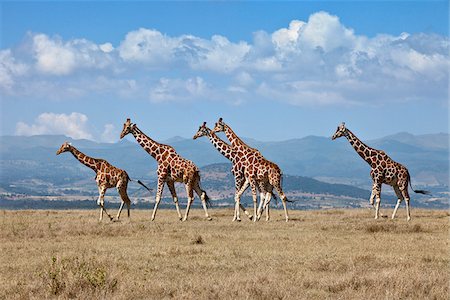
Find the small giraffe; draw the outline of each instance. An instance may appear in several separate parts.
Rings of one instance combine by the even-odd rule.
[[[360,140],[349,130],[345,127],[345,123],[343,123],[338,126],[336,131],[331,140],[345,136],[358,154],[371,166],[371,170],[370,174],[373,180],[373,185],[369,203],[374,206],[374,198],[376,198],[375,213],[375,219],[378,219],[379,214],[381,187],[383,183],[392,186],[398,199],[391,218],[394,219],[399,206],[404,199],[405,201],[408,221],[411,219],[410,214],[410,197],[408,191],[408,184],[411,185],[410,176],[407,168],[391,159],[384,151],[371,148],[366,145]],[[429,191],[417,190],[412,189],[416,193],[429,194]]]
[[[230,142],[233,149],[236,153],[243,165],[244,169],[244,175],[246,180],[240,190],[236,192],[235,199],[235,219],[239,220],[239,209],[240,197],[248,187],[250,184],[254,205],[254,210],[258,220],[261,216],[262,211],[266,208],[270,201],[272,195],[271,192],[274,187],[276,189],[282,201],[284,209],[286,222],[289,220],[286,204],[286,202],[290,202],[287,198],[282,189],[281,183],[282,179],[282,173],[280,168],[276,164],[265,159],[259,151],[246,145],[234,132],[228,125],[224,123],[221,117],[216,124],[212,132],[224,132]],[[256,188],[258,182],[263,185],[261,190],[266,190],[265,201],[261,200],[258,210],[256,206],[257,199],[256,194]]]
[[[96,180],[99,192],[99,196],[97,203],[100,207],[100,216],[99,220],[102,221],[104,211],[111,221],[113,218],[107,212],[104,206],[104,196],[108,188],[116,187],[121,198],[122,202],[117,215],[117,219],[118,221],[124,204],[127,204],[127,214],[130,218],[130,200],[127,194],[128,181],[132,181],[131,180],[126,171],[115,167],[110,164],[105,160],[90,157],[86,155],[67,142],[65,142],[55,154],[58,155],[64,152],[71,152],[76,159],[96,172],[95,180]],[[140,184],[150,191],[151,190],[138,180],[139,185]]]
[[[243,165],[239,158],[236,154],[237,154],[229,144],[225,142],[221,139],[213,132],[206,125],[205,121],[199,128],[197,132],[193,138],[194,140],[198,138],[203,136],[207,136],[216,149],[224,156],[232,162],[232,169],[231,171],[235,178],[235,187],[236,191],[239,191],[244,183],[245,179],[244,174],[244,170]],[[241,208],[251,221],[253,216],[249,214],[242,204],[239,204]],[[269,212],[269,208],[267,208],[266,213],[266,220],[269,220],[270,217]],[[265,195],[264,190],[260,193]],[[262,188],[266,188],[263,185]]]
[[[162,196],[164,185],[166,183],[171,193],[180,221],[182,218],[178,203],[178,199],[174,185],[175,182],[184,182],[188,199],[186,211],[183,221],[187,220],[190,208],[194,198],[193,191],[195,191],[201,199],[206,218],[211,221],[207,208],[210,203],[209,198],[206,193],[200,186],[200,175],[199,170],[195,164],[191,161],[183,158],[176,152],[174,148],[168,145],[158,143],[146,135],[138,128],[136,124],[131,123],[130,119],[126,119],[120,137],[121,139],[130,133],[134,136],[137,141],[158,163],[157,173],[158,177],[157,191],[155,204],[151,220],[154,221],[158,206]]]

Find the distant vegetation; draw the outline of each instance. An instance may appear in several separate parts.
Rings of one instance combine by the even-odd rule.
[[[56,156],[55,152],[64,141],[68,140],[91,156],[105,158],[114,165],[127,170],[132,178],[139,179],[156,188],[156,162],[142,149],[136,143],[124,140],[114,144],[102,144],[84,140],[73,140],[64,136],[50,136],[12,137],[2,136],[0,140],[0,189],[1,207],[18,207],[20,202],[26,207],[32,204],[25,201],[48,200],[70,200],[81,201],[68,204],[65,206],[82,208],[89,205],[80,200],[94,201],[97,195],[93,172],[74,159],[71,154]],[[258,148],[269,159],[279,164],[284,173],[283,185],[289,197],[298,201],[290,206],[305,209],[313,209],[323,207],[359,207],[367,205],[371,183],[369,174],[370,168],[354,151],[345,139],[332,142],[329,138],[309,136],[304,138],[280,142],[262,142],[247,140],[250,145]],[[372,146],[384,149],[395,159],[407,165],[412,175],[412,182],[415,187],[425,186],[433,191],[433,197],[413,196],[412,207],[448,208],[448,134],[443,134],[416,136],[403,133],[381,139],[367,142]],[[178,138],[169,141],[181,155],[192,160],[201,167],[202,184],[217,205],[229,205],[233,202],[234,180],[230,171],[231,167],[228,161],[220,155],[206,139],[195,140]],[[138,205],[143,201],[149,202],[155,197],[132,182],[129,187],[131,199]],[[395,201],[391,188],[383,187],[383,205],[394,205]],[[166,187],[165,194],[167,206],[172,204]],[[243,203],[250,203],[249,194],[244,194]],[[179,187],[180,196],[184,198],[184,188]],[[107,196],[114,196],[116,192],[108,191]],[[11,204],[8,200],[21,201]],[[54,203],[49,205],[63,205]],[[41,203],[44,207],[48,204]]]

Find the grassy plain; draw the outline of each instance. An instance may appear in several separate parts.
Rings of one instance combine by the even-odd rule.
[[[100,299],[164,299],[173,298],[196,299],[449,299],[449,215],[448,211],[412,210],[412,221],[406,223],[404,210],[399,211],[399,218],[393,221],[389,219],[373,220],[373,210],[348,210],[290,211],[291,222],[285,223],[282,211],[273,210],[271,222],[261,221],[255,224],[246,219],[239,223],[232,223],[232,209],[212,209],[213,221],[206,221],[201,210],[192,210],[188,221],[183,223],[177,220],[175,210],[160,210],[154,223],[149,220],[151,211],[131,210],[131,220],[124,218],[121,222],[98,221],[98,210],[40,211],[0,211],[0,299],[59,298]]]

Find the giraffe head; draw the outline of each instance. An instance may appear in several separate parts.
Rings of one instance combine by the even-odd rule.
[[[58,155],[64,152],[70,151],[71,147],[72,148],[71,144],[66,141],[67,142],[64,142],[56,153],[56,155]]]
[[[203,122],[203,123],[199,128],[197,132],[194,136],[193,138],[194,140],[198,138],[203,136],[207,136],[209,134],[210,130],[207,126],[206,128],[206,122]]]
[[[127,119],[123,126],[123,129],[120,135],[120,140],[128,134],[132,132],[132,129],[135,124],[131,123],[130,119],[128,117]]]
[[[336,131],[332,137],[332,141],[333,140],[337,138],[341,138],[339,137],[345,136],[347,135],[347,131],[348,131],[346,127],[345,126],[345,122],[343,122],[338,126]]]
[[[217,132],[221,132],[225,131],[226,124],[224,123],[222,118],[219,118],[218,123],[217,121],[213,130],[211,131],[215,133]]]

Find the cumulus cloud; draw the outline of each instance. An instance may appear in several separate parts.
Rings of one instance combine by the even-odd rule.
[[[170,61],[172,56],[172,52],[177,44],[177,39],[171,38],[162,34],[162,33],[156,30],[142,28],[138,30],[130,32],[126,35],[125,39],[121,44],[119,48],[119,53],[121,58],[126,61],[144,62],[148,64],[152,64],[161,65]]]
[[[106,55],[113,50],[112,44],[108,43],[99,45],[84,39],[77,39],[66,42],[57,37],[51,38],[44,34],[35,34],[32,39],[32,44],[37,70],[45,74],[60,75],[67,75],[79,68],[105,68],[110,62],[110,58]]]
[[[103,142],[112,143],[116,142],[119,138],[119,136],[120,132],[117,130],[113,124],[105,124],[104,127],[104,129],[101,135],[101,141]]]
[[[209,88],[205,82],[201,77],[196,77],[192,78],[189,78],[185,80],[177,79],[161,78],[156,86],[155,86],[150,90],[149,97],[152,102],[167,102],[188,100],[201,99],[205,97],[208,93]]]
[[[169,36],[155,29],[142,28],[129,32],[116,47],[111,43],[98,44],[84,39],[64,40],[42,34],[31,34],[30,57],[22,57],[12,49],[0,51],[0,88],[7,89],[12,93],[22,93],[44,98],[52,97],[65,98],[65,95],[79,97],[92,93],[131,97],[147,98],[154,102],[181,101],[210,98],[223,99],[245,94],[251,99],[265,98],[295,105],[330,105],[346,103],[350,105],[375,102],[388,104],[392,101],[446,101],[450,62],[449,55],[449,38],[435,34],[415,33],[403,33],[397,36],[380,33],[374,37],[359,35],[351,28],[342,23],[339,17],[325,12],[318,12],[310,15],[307,20],[293,20],[283,28],[270,32],[261,30],[254,32],[252,41],[232,41],[229,37],[214,35],[208,39],[189,35]]]
[[[93,139],[93,136],[89,132],[87,127],[88,117],[80,113],[74,112],[70,114],[66,114],[44,113],[40,114],[35,121],[35,123],[30,125],[23,122],[18,122],[16,126],[16,134],[26,136],[48,134],[62,134],[77,139]]]
[[[14,58],[10,49],[0,50],[0,88],[6,91],[10,91],[14,86],[15,82],[14,78],[23,75],[27,72],[28,68],[26,64],[18,62]]]

